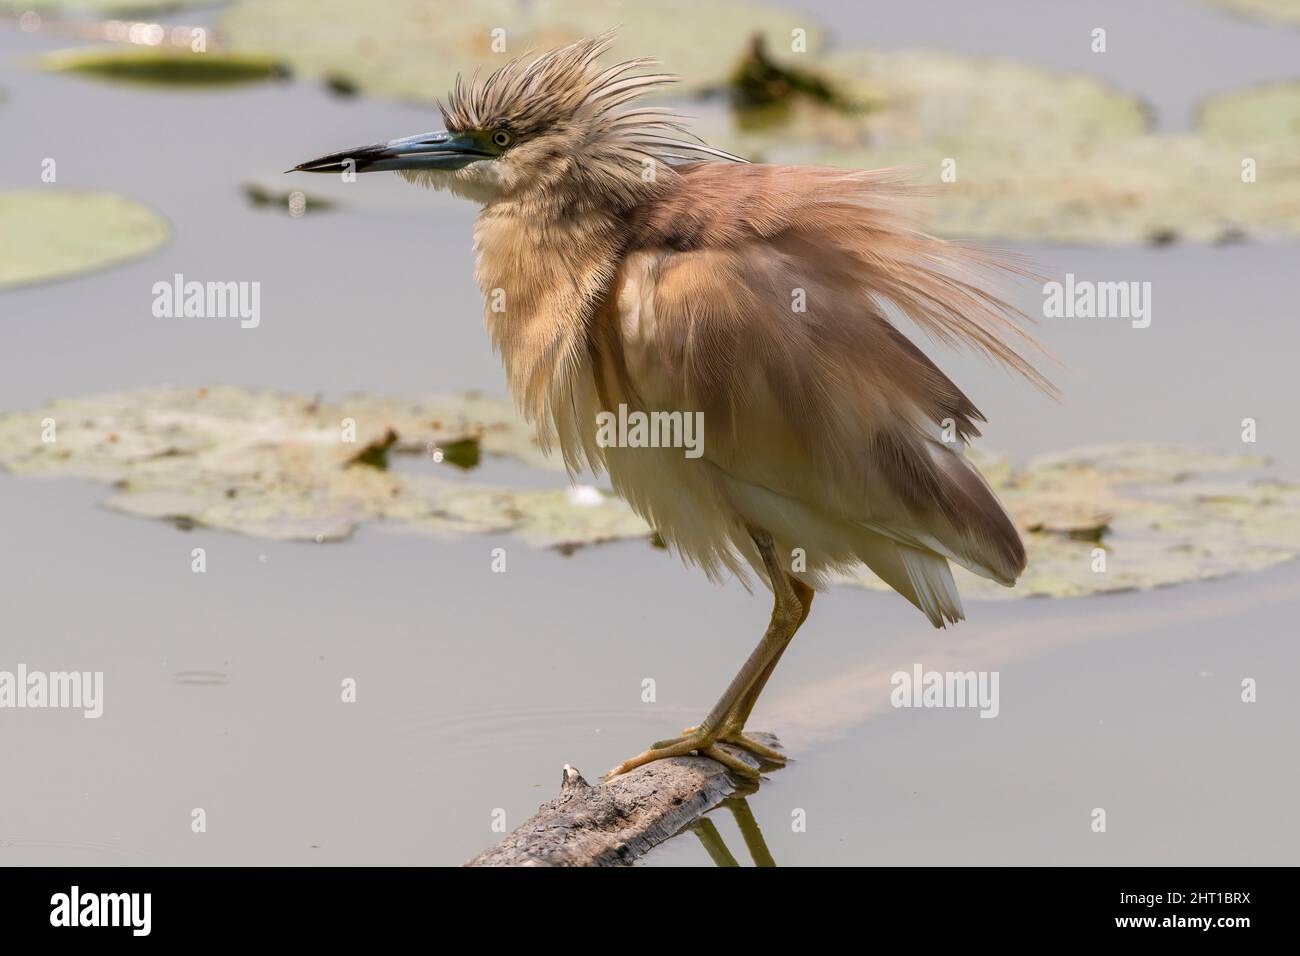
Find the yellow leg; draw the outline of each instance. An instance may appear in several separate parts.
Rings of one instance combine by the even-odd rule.
[[[762,758],[783,765],[787,760],[783,754],[744,735],[743,730],[757,701],[785,651],[793,640],[794,635],[808,617],[815,591],[798,579],[790,578],[790,584],[801,606],[801,614],[790,635],[755,683],[725,720],[725,726],[730,729],[720,740],[738,746]]]
[[[708,817],[702,817],[690,825],[690,829],[695,833],[716,867],[737,868],[741,865],[727,848],[724,841],[715,825]]]
[[[751,857],[756,867],[775,867],[776,863],[767,846],[752,811],[744,797],[732,797],[724,800],[723,805],[729,808],[741,833]]]
[[[777,764],[784,765],[787,759],[784,754],[743,734],[743,730],[756,702],[784,652],[794,637],[793,631],[773,660],[767,665],[760,676],[737,704],[736,708],[727,714],[723,723],[724,730],[719,740],[748,751],[764,760]],[[796,632],[809,615],[815,591],[798,579],[790,578],[790,584],[801,606],[800,618],[795,627]],[[683,729],[683,737],[655,744],[655,746],[672,743],[696,732],[696,726]]]
[[[782,754],[743,735],[744,723],[794,634],[806,618],[811,604],[811,589],[785,573],[777,559],[770,536],[763,532],[754,532],[753,537],[763,559],[774,592],[774,607],[769,625],[762,639],[700,726],[687,729],[681,737],[657,742],[648,750],[620,764],[607,776],[616,776],[655,760],[697,752],[712,757],[743,776],[757,777],[757,771],[718,748],[717,743],[724,742],[753,753],[763,759],[780,764],[786,762]]]

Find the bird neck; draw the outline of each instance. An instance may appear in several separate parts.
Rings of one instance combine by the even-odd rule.
[[[499,200],[483,208],[475,228],[476,277],[485,297],[485,319],[493,344],[502,356],[512,394],[524,415],[539,428],[544,445],[556,425],[556,412],[570,404],[570,391],[581,376],[588,354],[587,334],[593,311],[606,294],[627,238],[626,218],[613,211],[595,209],[565,216],[551,215],[535,203]]]

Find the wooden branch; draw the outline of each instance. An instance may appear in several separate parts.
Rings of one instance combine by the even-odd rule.
[[[470,866],[625,866],[681,831],[736,791],[738,784],[723,765],[704,756],[685,756],[652,762],[597,786],[589,785],[575,768],[565,764],[560,796],[542,805],[536,814],[492,847],[464,865]],[[759,765],[749,753],[726,745],[719,745],[757,771]]]

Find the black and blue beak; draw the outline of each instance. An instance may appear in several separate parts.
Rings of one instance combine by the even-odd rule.
[[[419,169],[458,170],[476,161],[495,158],[499,153],[491,150],[489,143],[484,143],[480,137],[458,134],[443,130],[394,140],[387,143],[359,147],[330,154],[296,166],[288,172],[298,171],[324,173],[363,172]]]

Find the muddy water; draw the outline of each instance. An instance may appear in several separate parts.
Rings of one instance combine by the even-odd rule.
[[[105,712],[96,722],[71,712],[5,711],[0,717],[0,863],[458,863],[491,842],[495,809],[513,826],[556,790],[565,761],[593,776],[646,743],[697,719],[757,640],[768,608],[735,584],[718,589],[647,544],[627,543],[560,556],[489,536],[438,542],[371,526],[343,545],[280,544],[142,521],[103,510],[100,486],[0,478],[0,668],[104,670]],[[1300,665],[1294,636],[1300,568],[1291,564],[1251,577],[1082,601],[971,602],[964,626],[936,634],[897,596],[844,589],[823,596],[756,713],[755,725],[778,732],[799,758],[747,802],[777,864],[1028,862],[1250,863],[1294,861],[1300,840],[1293,804],[1300,704],[1281,679]],[[327,395],[505,387],[482,333],[468,239],[473,209],[381,176],[345,189],[313,178],[305,186],[336,192],[342,208],[298,220],[244,203],[240,183],[288,183],[280,169],[335,148],[435,127],[427,108],[333,98],[308,83],[211,92],[152,92],[31,73],[21,59],[57,42],[0,28],[0,188],[36,186],[42,158],[57,158],[61,184],[113,190],[150,203],[174,223],[174,240],[147,260],[62,283],[0,293],[0,409],[29,408],[49,398],[157,382],[254,384]],[[1028,249],[1047,273],[1153,283],[1152,326],[1074,319],[1044,326],[1042,337],[1068,363],[1058,406],[969,358],[942,360],[992,419],[986,443],[1015,457],[1098,441],[1164,440],[1238,451],[1241,418],[1260,421],[1259,450],[1300,476],[1300,439],[1294,434],[1297,246],[1174,247],[1159,249]],[[1095,71],[1154,102],[1161,125],[1181,127],[1197,95],[1287,73],[1300,59],[1300,34],[1222,17],[1191,1],[1092,4],[1086,16],[1038,3],[904,5],[886,18],[854,3],[828,15],[842,42],[937,46]],[[179,272],[188,278],[262,281],[261,327],[153,319],[150,286]],[[929,669],[999,670],[1000,716],[986,721],[970,710],[896,710],[888,706],[889,674],[919,662]],[[702,840],[686,833],[648,858],[647,864],[711,864]],[[712,815],[731,854],[750,863],[736,818],[726,809]],[[1093,58],[1084,39],[1093,25],[1110,27],[1111,54]],[[508,548],[508,573],[489,573],[490,550]],[[190,573],[191,548],[207,549],[208,574]],[[1242,679],[1259,681],[1259,703],[1240,703]],[[208,833],[189,831],[193,808],[207,811]],[[1093,808],[1107,810],[1108,832],[1090,832]],[[340,703],[340,682],[356,680],[357,703]],[[643,679],[656,680],[658,702],[641,702]]]

